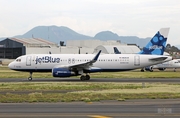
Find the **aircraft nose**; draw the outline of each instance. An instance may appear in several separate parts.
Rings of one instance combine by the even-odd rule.
[[[12,62],[8,64],[8,68],[13,69],[13,63]]]
[[[172,60],[172,57],[170,56],[167,57],[169,58],[165,59],[168,61]]]
[[[170,55],[170,60],[174,60],[173,59]]]

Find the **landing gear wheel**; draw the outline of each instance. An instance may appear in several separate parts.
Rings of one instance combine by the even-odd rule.
[[[88,75],[86,75],[86,80],[90,80],[90,76]]]
[[[150,72],[153,72],[153,70],[150,70]]]
[[[144,69],[141,69],[141,72],[144,72]]]
[[[32,81],[32,72],[30,72],[30,76],[28,78],[29,81]]]
[[[90,76],[88,75],[82,75],[80,78],[81,81],[90,80]]]
[[[86,80],[86,76],[82,75],[80,78],[81,82],[82,81]]]
[[[29,77],[28,80],[31,81],[32,81],[32,77]]]

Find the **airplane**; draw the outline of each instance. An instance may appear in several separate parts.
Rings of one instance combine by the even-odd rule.
[[[153,69],[160,69],[158,70],[163,71],[168,68],[173,68],[174,70],[172,71],[176,72],[176,69],[179,68],[180,68],[180,59],[173,59],[173,60],[166,62],[158,64],[151,66],[145,67],[145,70],[148,71],[153,72]]]
[[[94,54],[33,54],[23,55],[17,58],[8,65],[9,68],[13,70],[29,72],[31,74],[28,78],[29,81],[31,81],[33,72],[52,72],[52,76],[55,77],[68,77],[81,75],[80,80],[90,80],[90,76],[89,73],[98,72],[112,72],[127,71],[145,67],[153,65],[172,60],[171,56],[160,55],[140,54],[101,54],[101,50],[99,50],[99,51],[96,55]],[[156,48],[152,47],[149,47],[149,50],[153,50]],[[162,36],[166,36],[167,31],[166,33],[162,33]],[[158,48],[161,52],[161,50],[165,49],[163,48],[155,47]],[[164,38],[161,40],[166,41],[167,38]]]

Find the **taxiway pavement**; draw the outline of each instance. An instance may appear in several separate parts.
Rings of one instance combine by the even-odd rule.
[[[179,118],[180,116],[180,99],[163,99],[165,100],[159,99],[145,99],[143,100],[137,100],[115,101],[110,101],[92,102],[90,103],[78,102],[62,103],[64,102],[56,103],[0,103],[0,117],[3,118],[7,118],[11,117],[16,118],[69,118],[148,118],[165,118],[172,118],[176,117]]]

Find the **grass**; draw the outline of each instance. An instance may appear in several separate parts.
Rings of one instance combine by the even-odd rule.
[[[109,72],[95,73],[91,73],[91,78],[179,78],[180,76],[179,70],[177,69],[178,72],[173,72],[173,70],[163,71],[157,71],[157,70],[154,72],[140,72],[139,68],[138,70],[122,72]],[[1,68],[0,66],[0,78],[25,78],[29,77],[29,73],[27,72],[21,72],[10,70],[6,67],[2,66]],[[37,72],[35,73],[33,73],[33,78],[53,78],[51,72],[47,73],[43,73]],[[79,78],[78,76],[77,78]]]
[[[57,94],[50,93],[32,92],[33,93],[25,94],[11,94],[13,93],[0,94],[0,102],[4,103],[8,103],[27,102],[66,102],[81,101],[88,102],[104,100],[111,100],[124,101],[130,99],[170,99],[180,98],[180,93],[172,93],[166,92],[160,93],[162,92],[148,93],[110,93],[95,93],[97,92],[79,93],[55,93]]]
[[[116,82],[108,83],[95,83],[87,82],[83,83],[79,82],[72,83],[74,82],[59,82],[53,83],[43,82],[33,83],[25,82],[23,83],[20,82],[16,83],[0,83],[0,102],[6,103],[23,102],[65,102],[82,101],[87,102],[105,100],[111,100],[124,101],[128,99],[157,99],[180,98],[180,84],[172,84],[150,83],[146,83],[146,87],[142,87],[142,83],[114,83]]]
[[[142,85],[140,84],[135,84],[127,83],[129,84],[114,83],[116,82],[110,83],[100,83],[82,82],[51,82],[35,82],[31,83],[27,82],[20,82],[16,83],[0,83],[0,91],[9,91],[7,90],[15,91],[19,91],[36,90],[46,91],[50,90],[54,91],[57,90],[61,91],[62,90],[77,91],[94,90],[100,90],[123,89],[135,89],[142,88]],[[147,84],[146,87],[149,87]]]

